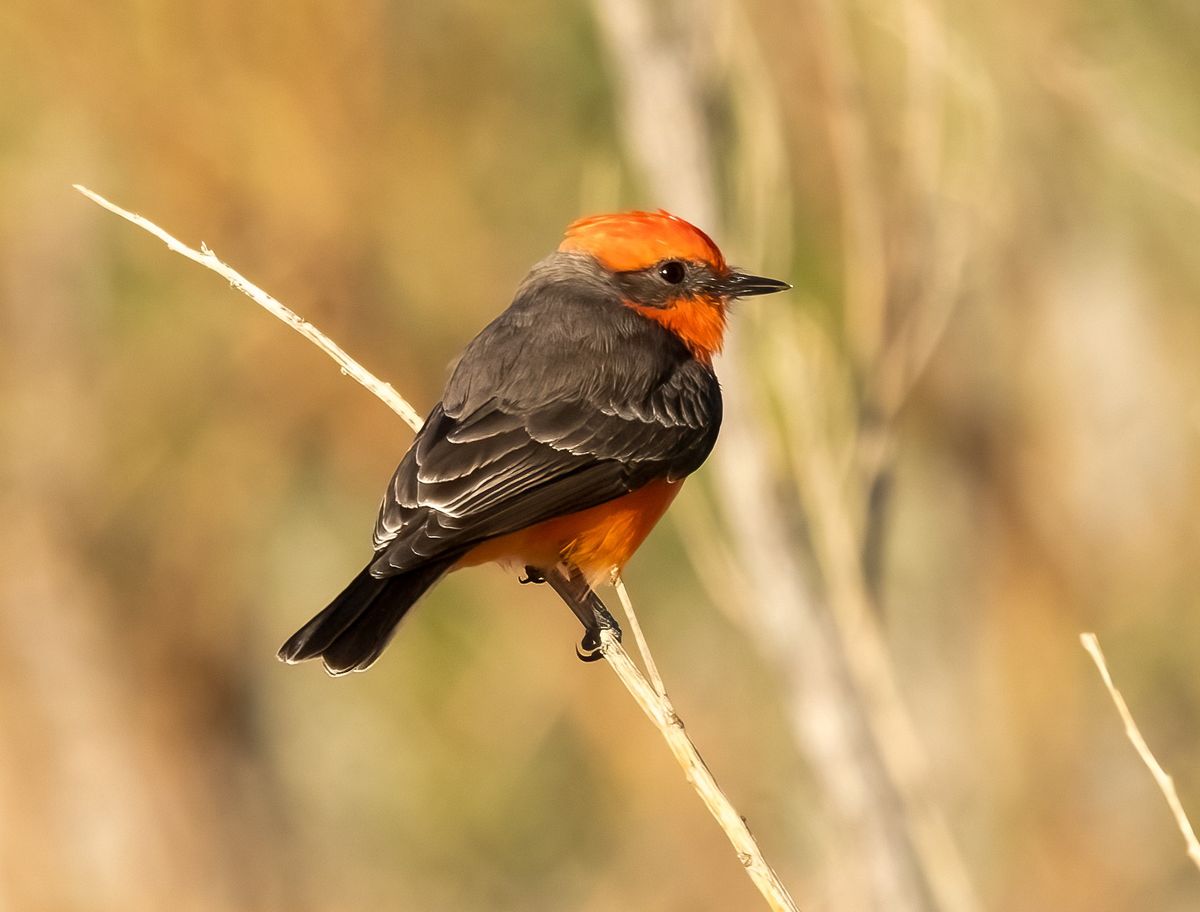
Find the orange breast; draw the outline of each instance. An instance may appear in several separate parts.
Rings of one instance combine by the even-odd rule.
[[[465,555],[455,568],[497,562],[520,569],[527,565],[549,567],[565,560],[577,566],[593,585],[605,579],[613,568],[621,569],[657,523],[680,489],[682,482],[669,483],[665,479],[652,482],[629,494],[596,507],[554,518],[514,533],[484,542]]]

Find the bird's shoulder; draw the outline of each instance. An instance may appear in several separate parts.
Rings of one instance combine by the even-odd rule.
[[[720,397],[711,368],[698,362],[677,336],[623,304],[620,289],[605,275],[578,257],[559,254],[537,265],[519,289],[512,303],[468,344],[454,366],[441,403],[450,417],[468,416],[489,401],[520,410],[574,401],[608,407],[616,403],[638,403],[656,395]]]

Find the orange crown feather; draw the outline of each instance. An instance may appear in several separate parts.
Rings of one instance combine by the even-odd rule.
[[[589,216],[575,221],[568,228],[558,250],[568,252],[582,252],[590,254],[608,269],[618,272],[645,268],[665,259],[676,258],[705,263],[721,274],[729,270],[720,250],[707,234],[688,222],[663,210],[655,212],[637,211]]]

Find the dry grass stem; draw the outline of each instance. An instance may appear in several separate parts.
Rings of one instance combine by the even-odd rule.
[[[770,865],[766,861],[746,823],[716,783],[671,704],[628,595],[618,574],[612,578],[653,684],[645,678],[609,630],[602,631],[602,655],[648,718],[656,725],[691,784],[727,836],[744,868],[771,908],[777,912],[799,912],[796,905]],[[118,206],[80,185],[74,185],[78,192],[165,242],[168,248],[223,276],[236,288],[308,339],[337,362],[343,373],[360,383],[416,430],[421,426],[420,416],[393,388],[370,373],[313,325],[303,319],[226,264],[204,245],[198,251],[184,244],[152,222]]]
[[[645,638],[631,600],[621,577],[618,572],[614,570],[612,582],[627,618],[646,669],[647,676],[659,696],[665,698],[666,694],[665,686],[662,679]]]
[[[1114,684],[1096,635],[1092,633],[1083,633],[1080,637],[1081,643],[1091,656],[1124,724],[1126,734],[1163,794],[1186,844],[1188,857],[1200,869],[1200,844],[1190,821],[1180,801],[1171,776],[1162,768],[1145,741],[1123,697]]]
[[[163,241],[169,249],[198,263],[222,276],[234,287],[317,346],[338,364],[343,374],[349,376],[371,392],[405,421],[414,431],[419,429],[422,423],[421,415],[389,384],[382,381],[364,368],[321,331],[219,259],[212,250],[202,243],[199,251],[183,243],[149,220],[116,205],[85,187],[75,184],[74,188],[97,204],[127,220]]]
[[[695,790],[714,818],[725,832],[740,861],[772,910],[779,912],[797,912],[797,907],[776,873],[766,861],[744,818],[740,815],[720,788],[685,730],[684,724],[665,694],[657,693],[635,665],[611,631],[606,629],[601,632],[603,655],[645,714],[657,727]]]

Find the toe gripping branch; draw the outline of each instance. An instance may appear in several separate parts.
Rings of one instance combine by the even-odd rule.
[[[601,630],[611,630],[618,641],[622,640],[622,632],[617,622],[599,597],[590,587],[582,573],[576,567],[569,565],[560,565],[548,570],[526,567],[527,580],[531,582],[547,582],[571,609],[586,629],[584,635],[576,649],[577,655],[582,661],[593,662],[601,658]]]
[[[525,576],[518,578],[518,582],[523,585],[532,584],[542,584],[548,581],[546,579],[538,569],[532,566],[525,566]]]

